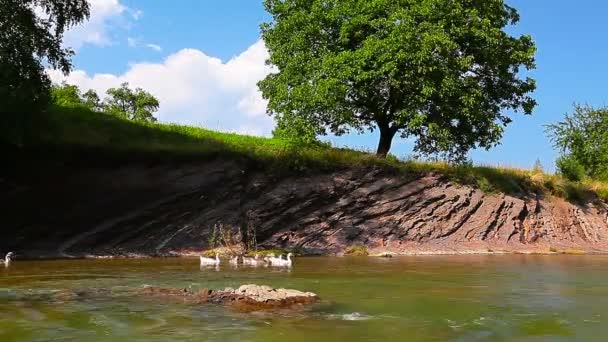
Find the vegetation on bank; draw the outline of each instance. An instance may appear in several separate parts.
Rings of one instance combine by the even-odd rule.
[[[370,254],[365,246],[352,246],[345,250],[345,255],[354,256],[367,256]]]
[[[237,159],[259,169],[263,169],[278,175],[289,175],[338,170],[342,168],[374,166],[381,167],[388,171],[413,176],[430,172],[440,174],[454,181],[475,186],[486,192],[499,192],[514,195],[538,192],[562,197],[573,201],[588,199],[595,194],[608,201],[608,183],[586,179],[579,181],[570,181],[558,175],[545,174],[538,166],[534,171],[506,167],[474,166],[466,164],[453,165],[441,162],[426,162],[415,160],[401,160],[392,156],[381,158],[369,153],[348,149],[333,148],[326,144],[314,144],[304,145],[286,139],[258,137],[218,132],[196,127],[127,120],[114,116],[93,111],[83,106],[62,107],[54,105],[47,114],[38,118],[35,124],[35,134],[29,134],[30,139],[25,149],[50,158],[67,158],[97,161],[109,158],[124,161],[208,160],[214,158]]]
[[[548,125],[547,130],[551,139],[561,154],[556,163],[557,168],[562,175],[571,180],[577,181],[590,178],[608,181],[608,107],[595,108],[588,105],[575,105],[572,113],[566,114],[563,120],[557,123]]]
[[[119,88],[109,88],[106,92],[105,98],[101,99],[99,95],[92,89],[83,93],[78,86],[65,83],[51,86],[51,101],[53,104],[65,107],[85,107],[91,110],[106,113],[126,119],[137,121],[145,121],[156,122],[157,120],[154,116],[154,112],[158,111],[160,105],[159,101],[155,96],[141,88],[130,89],[128,82],[123,82]]]
[[[473,185],[485,191],[512,194],[548,193],[572,200],[589,199],[595,195],[608,200],[608,116],[606,110],[580,106],[562,122],[548,126],[549,133],[562,155],[557,164],[561,176],[546,175],[539,166],[529,170],[468,165],[466,161],[468,151],[473,148],[490,148],[498,143],[505,127],[512,119],[502,111],[508,108],[530,114],[536,103],[530,94],[536,87],[533,79],[520,77],[522,69],[533,69],[536,46],[529,35],[511,36],[505,28],[519,21],[518,11],[502,2],[445,1],[397,3],[393,1],[263,1],[273,21],[261,25],[262,36],[270,54],[269,62],[277,69],[258,84],[269,104],[268,111],[276,118],[275,138],[269,139],[217,132],[191,127],[154,123],[160,101],[143,89],[130,89],[127,83],[108,90],[104,99],[90,89],[83,93],[74,85],[52,86],[45,69],[50,66],[69,74],[73,51],[62,44],[63,34],[70,28],[87,20],[91,11],[87,0],[22,0],[0,4],[0,70],[0,146],[11,146],[7,151],[16,151],[15,160],[28,157],[21,152],[40,152],[39,157],[97,161],[101,165],[110,158],[124,160],[170,158],[239,158],[276,174],[287,174],[335,170],[344,167],[376,166],[406,175],[434,172],[460,183]],[[380,132],[377,157],[360,151],[332,148],[316,138],[328,131],[338,135],[351,131],[362,132],[376,129]],[[423,156],[439,156],[460,164],[434,163],[397,159],[389,155],[392,140],[397,134],[416,139],[414,152]]]

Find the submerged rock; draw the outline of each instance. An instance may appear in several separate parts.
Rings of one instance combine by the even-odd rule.
[[[264,310],[283,309],[287,309],[317,302],[320,298],[315,294],[310,292],[306,292],[290,289],[275,289],[268,286],[263,286],[251,284],[242,286],[237,289],[229,288],[222,290],[203,289],[198,291],[187,289],[161,288],[159,287],[147,286],[137,290],[137,294],[144,296],[163,297],[173,299],[177,299],[195,304],[211,303],[225,305],[229,306],[239,311],[247,312]]]
[[[309,292],[303,292],[291,289],[274,289],[268,286],[262,286],[250,284],[251,285],[243,285],[236,290],[228,291],[224,291],[224,292],[248,297],[258,302],[280,301],[292,298],[309,298],[316,297],[316,294]]]
[[[143,298],[152,298],[196,305],[203,304],[212,304],[225,305],[242,312],[248,312],[268,310],[296,309],[319,301],[319,297],[314,293],[288,289],[275,289],[268,286],[262,286],[250,284],[241,286],[237,289],[228,288],[221,290],[204,289],[200,290],[194,290],[186,288],[165,288],[146,285],[137,289],[123,287],[117,288],[97,288],[50,290],[17,292],[10,290],[0,289],[0,299],[15,301],[46,302],[61,303],[86,300],[93,298],[115,298],[134,295]]]

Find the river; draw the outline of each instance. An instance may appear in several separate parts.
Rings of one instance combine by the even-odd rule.
[[[340,341],[604,341],[608,333],[608,256],[472,255],[468,256],[432,256],[398,257],[388,259],[347,257],[343,258],[318,257],[296,258],[294,267],[290,270],[272,268],[230,267],[227,262],[218,269],[200,269],[196,259],[113,259],[93,260],[15,261],[10,267],[0,269],[0,341],[267,341],[305,341],[309,342]],[[225,308],[211,305],[198,306],[127,295],[128,290],[147,284],[166,287],[213,288],[234,287],[251,283],[316,292],[323,300],[307,310],[285,313],[238,313]],[[46,295],[61,289],[110,288],[108,295],[75,300],[53,301]]]

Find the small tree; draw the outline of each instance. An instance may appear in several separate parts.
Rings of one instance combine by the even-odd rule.
[[[317,137],[319,134],[318,126],[313,124],[309,121],[301,117],[295,116],[287,116],[285,117],[277,117],[276,121],[277,125],[273,131],[273,137],[288,140],[299,145],[309,145],[319,143]]]
[[[125,118],[130,120],[155,122],[158,120],[152,115],[159,109],[159,101],[150,93],[140,88],[136,88],[135,91],[130,89],[128,83],[122,83],[120,88],[111,88],[107,90],[107,97],[103,105],[104,111],[110,114]]]
[[[542,173],[544,172],[544,168],[540,160],[541,159],[536,159],[536,160],[533,166],[533,171],[538,173]]]
[[[52,103],[62,106],[85,106],[92,110],[97,111],[101,111],[101,102],[99,97],[95,91],[91,89],[82,94],[78,86],[68,84],[64,82],[60,85],[53,85],[51,89],[51,97]]]
[[[95,111],[99,111],[103,108],[102,107],[101,101],[98,95],[93,89],[90,89],[82,95],[82,100],[84,105],[85,105],[89,108]]]
[[[560,149],[562,156],[558,161],[557,167],[562,173],[572,175],[577,179],[581,169],[588,176],[600,179],[608,180],[608,107],[596,108],[586,105],[575,104],[573,113],[566,114],[563,121],[547,126],[547,131],[555,146]]]
[[[529,95],[535,88],[534,79],[518,77],[522,68],[534,69],[535,46],[530,36],[513,37],[506,32],[504,27],[518,23],[519,17],[517,11],[500,0],[482,1],[453,0],[265,0],[264,4],[273,21],[261,25],[262,35],[270,54],[268,62],[278,69],[258,84],[268,102],[268,113],[281,118],[300,117],[318,126],[322,133],[329,131],[339,136],[352,130],[359,132],[378,129],[380,133],[377,155],[385,157],[390,150],[394,136],[416,137],[415,152],[424,155],[441,154],[452,161],[464,161],[470,149],[477,147],[489,149],[499,143],[505,127],[512,119],[501,112],[507,109],[520,110],[529,115],[536,103]]]
[[[80,90],[77,86],[68,84],[64,82],[60,85],[53,85],[51,89],[51,98],[53,103],[59,105],[63,106],[67,106],[82,105],[83,103],[81,96]]]

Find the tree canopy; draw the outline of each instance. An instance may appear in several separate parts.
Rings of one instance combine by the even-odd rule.
[[[534,69],[535,45],[530,36],[512,37],[504,29],[519,22],[518,12],[500,0],[265,0],[264,4],[273,21],[261,25],[262,35],[270,54],[269,62],[278,69],[259,83],[264,98],[269,101],[268,112],[280,121],[290,122],[289,117],[298,117],[306,120],[323,134],[329,132],[340,135],[353,130],[359,132],[380,130],[377,154],[384,157],[389,152],[393,138],[397,134],[404,138],[415,138],[415,152],[424,155],[439,154],[452,161],[463,161],[470,149],[477,147],[489,149],[500,141],[505,127],[513,120],[503,112],[510,110],[531,113],[536,103],[530,94],[535,88],[534,79],[520,77],[522,69]]]
[[[90,89],[88,91],[83,94],[82,95],[81,99],[84,105],[93,110],[98,111],[102,110],[103,106],[103,105],[99,96],[94,90]]]
[[[159,101],[150,93],[140,88],[133,90],[129,88],[128,83],[124,83],[118,88],[111,88],[106,91],[108,96],[104,102],[104,112],[126,118],[130,120],[155,122],[158,120],[152,115],[159,109]]]
[[[603,180],[608,180],[608,107],[596,108],[586,105],[575,105],[573,112],[565,115],[564,120],[547,126],[548,133],[557,148],[561,150],[561,155],[557,162],[558,171],[568,178],[575,180],[585,177],[590,177]]]
[[[83,104],[83,101],[80,90],[76,85],[71,85],[64,82],[60,85],[56,85],[52,86],[51,91],[51,96],[52,102],[59,105],[64,106],[78,105]]]
[[[43,62],[66,73],[70,71],[72,50],[62,47],[63,34],[68,28],[77,24],[88,18],[89,14],[89,5],[86,0],[0,0],[0,123],[7,126],[19,126],[23,116],[30,113],[41,111],[48,104],[49,96],[50,81],[44,71]],[[19,128],[13,127],[4,127],[2,131],[14,130]]]
[[[133,90],[130,88],[128,83],[122,83],[120,88],[111,88],[107,90],[105,99],[101,100],[99,96],[94,90],[90,89],[84,93],[75,85],[71,85],[64,82],[60,85],[53,85],[51,91],[51,95],[53,103],[61,106],[84,106],[92,110],[103,112],[123,118],[133,120],[156,122],[158,120],[152,115],[159,109],[159,103],[158,99],[148,92],[140,88]]]

